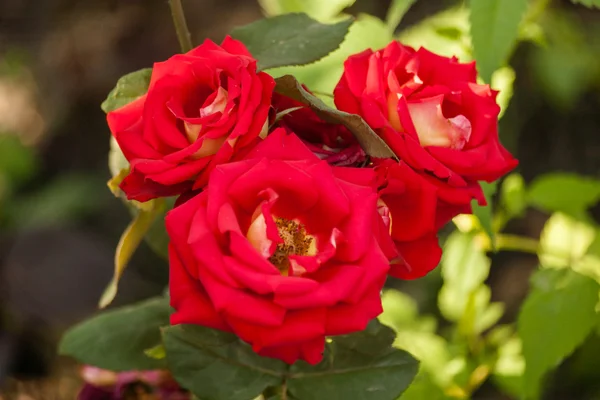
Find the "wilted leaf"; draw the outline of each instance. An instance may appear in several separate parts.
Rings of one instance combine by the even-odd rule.
[[[59,354],[71,356],[82,363],[113,371],[147,370],[166,367],[164,361],[148,357],[144,351],[160,343],[160,327],[169,324],[170,307],[166,298],[154,298],[140,303],[103,312],[69,329],[63,337],[59,347]]]
[[[329,107],[319,99],[302,88],[298,81],[293,76],[287,75],[276,79],[276,92],[284,95],[308,105],[319,117],[328,122],[345,125],[354,135],[366,154],[376,158],[397,158],[392,151],[386,144],[368,125],[360,116],[343,112]]]
[[[312,19],[305,14],[293,13],[264,19],[233,30],[231,35],[245,44],[258,63],[258,68],[262,70],[280,66],[309,64],[324,57],[339,47],[343,41],[353,20],[351,18],[331,25],[322,24]]]
[[[156,218],[162,214],[165,207],[165,203],[164,199],[155,199],[151,201],[153,206],[148,210],[140,209],[136,216],[123,233],[117,246],[115,253],[113,278],[104,292],[99,302],[99,307],[103,308],[109,305],[114,299],[117,293],[118,285],[120,279],[127,265],[133,254],[152,226]]]

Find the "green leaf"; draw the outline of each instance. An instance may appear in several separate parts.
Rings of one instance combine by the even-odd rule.
[[[31,178],[37,169],[37,160],[34,152],[32,148],[25,146],[17,135],[7,134],[0,134],[0,180],[7,179],[10,186],[15,186]]]
[[[44,226],[57,226],[64,225],[93,214],[111,197],[102,188],[102,181],[88,174],[76,173],[61,174],[56,178],[48,182],[44,186],[12,203],[6,212],[20,229],[33,226],[37,228]]]
[[[580,4],[585,6],[589,8],[596,7],[596,8],[600,8],[600,0],[570,0],[575,4]]]
[[[101,105],[102,110],[106,113],[113,111],[135,100],[145,94],[148,88],[150,81],[152,70],[151,68],[145,68],[122,76],[117,82],[116,86],[109,94],[106,100]]]
[[[449,57],[455,56],[462,62],[466,62],[472,59],[470,43],[468,39],[469,26],[468,17],[468,9],[465,7],[455,7],[443,11],[425,19],[420,22],[401,31],[398,37],[401,42],[407,45],[417,48],[422,46],[438,54]]]
[[[487,206],[480,206],[475,199],[472,203],[473,214],[478,218],[481,226],[488,236],[492,245],[492,250],[495,250],[495,233],[492,224],[493,213],[492,206],[492,198],[497,189],[497,182],[490,183],[484,182],[479,182],[482,188],[487,202]]]
[[[442,315],[450,321],[459,321],[465,312],[469,298],[473,292],[482,285],[489,273],[490,262],[474,239],[476,234],[455,231],[448,238],[444,246],[444,250],[441,262],[441,272],[444,282],[439,294],[439,305]]]
[[[341,47],[319,61],[308,65],[271,69],[267,71],[271,76],[278,77],[291,74],[300,82],[312,90],[331,94],[343,73],[343,63],[349,56],[365,50],[369,48],[378,49],[383,47],[393,40],[392,36],[384,22],[378,18],[367,14],[359,14],[355,22],[351,25],[348,33]],[[333,100],[325,99],[330,102],[333,106]]]
[[[260,20],[232,31],[232,37],[242,41],[258,62],[258,68],[262,70],[275,67],[291,65],[302,65],[314,62],[324,57],[339,47],[343,41],[353,20],[352,18],[330,25],[322,24],[312,19],[305,14],[293,13]]]
[[[512,173],[503,180],[500,193],[500,202],[509,219],[514,217],[518,217],[523,215],[526,209],[527,205],[525,186],[524,180],[520,174],[516,173]]]
[[[329,21],[339,15],[344,9],[353,5],[356,0],[329,0],[325,1],[321,0],[259,0],[259,3],[266,15],[272,16],[290,13],[305,13],[312,18],[321,21]]]
[[[371,400],[394,400],[407,388],[418,372],[418,363],[409,353],[389,347],[395,337],[392,330],[374,320],[369,325],[365,331],[346,336],[336,337],[332,342],[330,354],[335,356],[328,359],[327,352],[322,363],[313,367],[303,362],[298,362],[291,367],[287,384],[288,390],[293,397],[299,400],[323,400],[340,399]]]
[[[167,354],[167,361],[171,372],[180,384],[188,389],[201,399],[221,400],[249,400],[259,395],[268,387],[277,386],[282,383],[286,365],[281,361],[260,356],[253,352],[250,346],[243,343],[233,334],[193,325],[179,325],[165,328],[162,333]]]
[[[169,368],[180,384],[193,392],[198,398],[216,400],[246,400],[254,398],[269,388],[285,385],[288,398],[300,400],[345,399],[394,400],[404,391],[417,373],[418,362],[407,353],[390,347],[394,337],[393,331],[374,320],[363,332],[336,337],[326,351],[323,361],[315,367],[300,361],[290,367],[279,360],[258,356],[249,345],[243,343],[233,334],[191,325],[181,325],[165,328],[163,334]]]
[[[519,31],[519,25],[528,5],[528,0],[469,0],[472,44],[480,75],[485,82],[490,82],[493,72],[507,61],[510,53],[515,44]]]
[[[398,400],[451,400],[456,398],[447,397],[439,386],[425,373],[419,373],[415,379],[408,388],[401,396]]]
[[[587,209],[597,203],[600,199],[600,181],[593,179],[580,176],[575,174],[561,173],[549,173],[541,176],[534,180],[529,189],[528,194],[528,201],[532,205],[551,212],[556,211],[560,211],[577,218],[585,220],[590,219],[587,215]]]
[[[496,100],[501,109],[497,119],[501,119],[505,112],[513,95],[513,87],[516,76],[514,69],[508,66],[506,66],[496,70],[492,76],[490,86],[495,90],[499,90]]]
[[[59,354],[71,356],[82,363],[113,371],[147,370],[166,367],[164,361],[148,357],[144,351],[160,343],[160,327],[169,324],[170,307],[166,298],[154,298],[140,303],[103,312],[70,328],[63,337],[59,347]]]
[[[524,396],[528,398],[536,398],[539,392],[540,382],[546,372],[555,367],[566,357],[572,353],[585,339],[594,328],[596,316],[595,306],[598,301],[598,295],[599,285],[593,280],[570,270],[558,270],[544,269],[535,273],[531,280],[532,290],[522,307],[518,319],[518,331],[522,341],[523,353],[526,363],[523,392]]]
[[[297,80],[293,76],[287,75],[276,79],[276,86],[275,91],[296,100],[308,105],[319,117],[328,122],[345,125],[354,135],[366,154],[376,158],[393,158],[397,159],[395,155],[387,145],[368,125],[360,116],[343,112],[329,107],[318,98],[304,90]]]
[[[397,28],[401,21],[404,16],[409,9],[415,2],[417,0],[393,0],[391,3],[386,15],[386,23],[389,29],[393,32]]]

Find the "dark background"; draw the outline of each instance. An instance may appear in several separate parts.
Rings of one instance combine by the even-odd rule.
[[[100,295],[112,275],[114,248],[130,217],[123,205],[109,193],[104,183],[111,177],[107,167],[109,132],[99,105],[121,75],[165,59],[179,50],[166,0],[0,0],[0,382],[9,373],[21,381],[51,376],[51,381],[28,383],[9,382],[10,390],[26,391],[40,399],[72,398],[73,365],[55,356],[55,343],[65,328],[94,312]],[[527,181],[547,171],[571,171],[598,177],[600,169],[600,97],[597,61],[600,50],[600,12],[573,6],[567,1],[553,1],[550,7],[571,22],[551,25],[548,35],[552,49],[541,49],[530,43],[521,43],[510,62],[516,70],[515,95],[501,125],[502,141],[520,160],[519,171]],[[183,2],[195,44],[207,37],[219,42],[234,26],[246,24],[262,16],[258,4],[250,0],[191,0]],[[514,319],[528,288],[528,276],[538,263],[535,257],[506,253],[495,255],[490,280],[494,299],[507,303],[506,321]],[[168,277],[166,264],[143,244],[125,273],[115,306],[162,292]],[[547,216],[532,210],[508,227],[513,232],[537,237]],[[429,0],[417,2],[400,26],[405,27],[454,2]],[[365,12],[384,17],[389,1],[359,0],[350,13]],[[574,388],[557,388],[554,398],[578,398]],[[484,400],[504,398],[485,389],[478,396]]]

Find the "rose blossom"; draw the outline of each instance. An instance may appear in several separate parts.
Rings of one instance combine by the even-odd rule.
[[[441,254],[433,237],[441,226],[458,214],[471,212],[471,200],[476,199],[481,205],[485,204],[485,198],[478,181],[493,182],[516,166],[517,162],[499,142],[497,127],[497,118],[500,109],[495,100],[498,93],[487,86],[476,83],[475,63],[461,64],[454,58],[438,56],[422,48],[416,51],[395,41],[385,48],[375,52],[368,50],[350,57],[345,62],[343,75],[334,91],[335,104],[340,110],[361,115],[399,158],[400,162],[376,160],[375,166],[382,184],[382,199],[391,209],[392,232],[405,263],[413,260],[401,274],[397,267],[391,271],[402,277],[418,277],[435,267],[440,258],[430,254]],[[408,237],[415,237],[416,232],[424,233],[419,239],[431,253],[419,251],[429,257],[416,257],[415,250],[402,241]],[[419,195],[428,199],[425,203],[412,201],[411,187],[418,189]],[[400,207],[393,201],[406,203]]]
[[[235,333],[261,355],[279,358],[290,364],[301,358],[314,365],[321,360],[326,335],[344,334],[364,329],[369,321],[382,312],[380,295],[389,267],[387,254],[393,245],[378,213],[374,171],[370,169],[332,167],[318,158],[293,134],[278,128],[241,161],[217,166],[210,176],[206,190],[169,212],[165,220],[170,238],[170,285],[171,305],[176,310],[170,319],[172,324],[197,324]]]
[[[147,94],[127,105],[108,114],[107,118],[110,129],[131,166],[130,172],[120,185],[129,199],[144,201],[157,197],[175,195],[190,189],[198,189],[204,185],[208,174],[215,165],[231,160],[237,154],[246,151],[256,142],[258,137],[266,135],[268,114],[274,81],[267,73],[256,72],[256,62],[242,43],[227,36],[220,47],[209,40],[186,54],[175,55],[166,61],[154,65],[150,84]]]

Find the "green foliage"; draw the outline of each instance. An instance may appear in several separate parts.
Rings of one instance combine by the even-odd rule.
[[[592,8],[593,7],[600,8],[600,0],[571,0],[573,3],[578,4],[584,5],[584,6]]]
[[[600,49],[597,45],[598,28],[587,34],[578,14],[564,12],[547,12],[541,22],[542,29],[546,36],[546,45],[533,48],[530,54],[531,74],[536,80],[535,82],[553,105],[557,108],[567,111],[576,105],[581,96],[595,84],[600,77]]]
[[[292,76],[287,75],[276,79],[276,92],[280,93],[310,106],[311,109],[325,121],[333,123],[343,124],[352,132],[361,146],[368,155],[379,158],[396,157],[392,151],[385,143],[369,126],[360,116],[343,112],[329,107],[318,98],[304,90],[298,81]]]
[[[258,356],[248,345],[241,342],[235,335],[198,326],[182,325],[166,328],[163,333],[169,366],[176,379],[200,398],[213,399],[247,400],[257,396],[270,387],[281,385],[290,397],[297,400],[344,398],[394,400],[404,391],[417,372],[418,363],[407,353],[390,347],[394,337],[390,329],[374,321],[362,332],[334,338],[322,362],[315,367],[302,362],[296,363],[290,367],[278,360]]]
[[[396,399],[409,385],[417,373],[418,363],[410,354],[390,347],[394,339],[394,334],[392,330],[374,320],[365,331],[335,338],[330,348],[330,356],[326,355],[324,361],[315,367],[310,367],[304,363],[296,363],[290,369],[290,376],[287,381],[290,394],[297,400],[328,400],[337,398],[341,399],[374,400]]]
[[[469,36],[469,15],[467,7],[455,7],[425,18],[417,24],[406,29],[399,33],[398,39],[403,43],[417,48],[421,46],[425,47],[429,50],[448,57],[456,56],[462,62],[466,62],[472,59],[472,55]]]
[[[458,321],[464,314],[470,297],[485,280],[489,272],[490,261],[476,243],[474,234],[468,234],[456,231],[450,235],[445,244],[441,264],[441,271],[444,281],[444,285],[440,292],[439,304],[442,314],[451,321]]]
[[[347,57],[369,48],[376,50],[382,48],[392,40],[392,36],[384,22],[373,16],[365,14],[360,14],[351,26],[344,41],[339,48],[319,61],[305,66],[287,67],[273,69],[266,71],[275,77],[287,75],[293,75],[298,81],[307,86],[310,90],[325,93],[332,93],[335,86],[341,77],[343,70],[343,64]],[[326,97],[325,101],[329,101],[331,106],[332,100]]]
[[[31,177],[37,171],[37,161],[31,148],[24,146],[18,136],[10,134],[0,134],[0,198],[2,190],[2,184],[5,183],[12,187],[17,186]]]
[[[331,20],[338,16],[344,9],[353,5],[356,0],[330,0],[326,1],[318,0],[258,0],[266,15],[272,16],[290,13],[305,13],[312,18],[322,22],[326,22]]]
[[[146,93],[149,85],[152,71],[152,68],[145,68],[122,76],[117,82],[116,86],[109,94],[107,98],[101,105],[102,110],[106,113],[113,111],[135,100]]]
[[[64,174],[49,182],[34,192],[21,198],[7,206],[12,221],[21,228],[34,226],[38,227],[59,226],[67,225],[96,211],[103,201],[108,199],[108,194],[103,188],[103,182],[86,174],[74,173],[72,174]]]
[[[216,400],[248,400],[260,395],[267,387],[280,385],[282,379],[282,375],[286,369],[286,365],[278,360],[258,356],[248,345],[244,344],[233,334],[193,325],[179,325],[163,329],[163,338],[167,354],[168,365],[171,372],[180,384],[192,391],[198,398]]]
[[[475,58],[477,62],[480,75],[485,82],[490,82],[494,71],[501,66],[507,59],[516,42],[518,35],[520,22],[527,8],[528,0],[469,0],[470,12],[471,36]]]
[[[145,370],[161,368],[165,367],[164,360],[148,357],[144,352],[160,343],[160,327],[168,325],[170,310],[167,298],[154,298],[140,303],[103,312],[70,328],[63,337],[59,347],[59,354],[70,356],[83,363],[114,371]]]
[[[523,343],[523,353],[526,363],[523,385],[523,394],[525,398],[538,398],[541,380],[547,371],[557,366],[559,362],[573,352],[575,348],[581,344],[594,327],[596,319],[595,305],[598,301],[598,294],[599,286],[595,281],[570,270],[558,270],[544,269],[534,274],[531,281],[532,285],[532,291],[523,305],[518,320],[518,330]]]
[[[500,196],[500,203],[505,213],[507,218],[519,217],[523,215],[527,206],[525,183],[521,175],[516,173],[512,173],[505,178],[502,182]]]
[[[488,236],[492,245],[493,250],[494,249],[495,237],[495,233],[492,224],[492,198],[496,192],[498,183],[496,182],[491,183],[483,182],[479,182],[482,188],[486,199],[487,205],[483,206],[479,205],[476,200],[472,201],[473,214],[478,218],[481,226]]]
[[[343,41],[353,20],[349,19],[330,25],[320,23],[312,19],[305,14],[295,13],[278,16],[257,21],[246,26],[234,29],[230,35],[243,42],[251,53],[257,59],[259,70],[282,66],[307,64],[317,61],[338,48]]]
[[[588,220],[587,209],[597,203],[600,199],[600,181],[580,176],[575,174],[559,173],[552,173],[543,175],[534,180],[529,189],[528,194],[528,202],[533,205],[549,212],[559,211],[583,220]]]
[[[391,3],[386,15],[386,23],[388,27],[391,32],[395,31],[404,16],[415,2],[417,0],[393,0]]]

